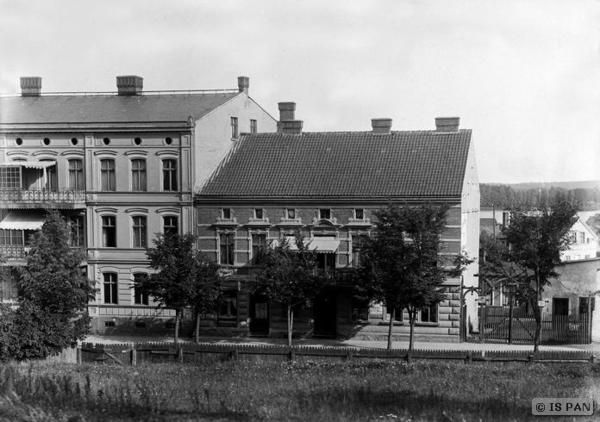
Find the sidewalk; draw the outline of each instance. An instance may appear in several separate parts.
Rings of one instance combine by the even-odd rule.
[[[432,350],[499,351],[533,351],[533,345],[489,343],[470,342],[456,343],[422,342],[414,342],[414,349]],[[386,349],[387,341],[343,340],[309,338],[311,339],[294,339],[293,344],[297,346],[338,347],[373,348]],[[152,342],[169,343],[174,341],[173,337],[153,336],[88,336],[83,342],[108,344],[123,343],[143,343]],[[272,344],[283,345],[287,344],[286,339],[278,338],[234,337],[200,337],[200,343],[236,344],[240,343],[265,345]],[[600,357],[600,342],[586,345],[540,345],[540,351],[588,351],[596,356]],[[393,341],[393,349],[408,349],[408,341]],[[181,342],[189,343],[195,340],[190,338],[180,338]]]

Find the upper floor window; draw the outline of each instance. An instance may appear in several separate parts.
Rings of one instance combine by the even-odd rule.
[[[230,220],[232,217],[232,213],[230,208],[223,208],[221,211],[221,215],[222,219],[226,220]]]
[[[56,191],[58,188],[58,178],[56,164],[52,165],[50,165],[46,170],[46,183],[45,187],[47,190]],[[52,160],[43,160],[41,161],[48,162],[52,162],[56,163]]]
[[[579,232],[579,243],[585,243],[585,232]]]
[[[116,185],[115,162],[113,159],[102,159],[101,162],[101,191],[116,191]]]
[[[289,208],[285,210],[285,217],[288,219],[296,219],[296,216],[297,214],[295,209],[291,209]]]
[[[20,167],[0,167],[0,189],[21,189],[21,171]]]
[[[72,159],[68,161],[69,175],[69,189],[76,190],[84,190],[85,188],[83,172],[83,161],[80,159]]]
[[[360,235],[354,236],[353,234],[352,239],[352,263],[353,267],[359,267],[361,264],[361,250],[364,246],[368,238],[368,235]]]
[[[360,208],[358,208],[354,210],[355,218],[357,220],[364,220],[365,216],[364,215],[364,209]]]
[[[319,218],[322,219],[330,220],[331,218],[331,210],[329,209],[319,209]]]
[[[233,139],[237,139],[239,136],[238,118],[236,117],[231,117],[231,127],[232,137]]]
[[[102,216],[102,247],[116,247],[116,217],[112,216]]]
[[[253,119],[251,119],[250,122],[250,133],[255,134],[257,133],[257,120]]]
[[[227,265],[234,265],[234,233],[228,233],[226,234],[220,234],[220,263]]]
[[[175,235],[179,233],[178,226],[178,217],[176,216],[167,216],[163,217],[163,227],[164,235],[166,236]]]
[[[163,167],[163,191],[177,191],[178,187],[177,180],[177,161],[173,159],[166,159],[162,161]]]
[[[146,165],[146,160],[142,159],[135,159],[131,161],[132,169],[132,191],[147,191]]]
[[[255,219],[260,220],[262,220],[264,217],[264,210],[262,209],[254,209],[254,215]]]
[[[252,262],[255,264],[260,264],[262,261],[264,250],[267,245],[267,234],[252,234]]]
[[[134,276],[134,293],[133,291],[134,299],[134,304],[139,305],[149,305],[149,296],[147,293],[143,292],[139,288],[135,287],[137,284],[147,277],[147,275],[142,273],[135,273]]]
[[[147,220],[145,216],[134,216],[133,219],[133,247],[142,248],[147,247]]]
[[[103,275],[104,281],[103,285],[104,289],[104,303],[109,304],[118,304],[118,288],[117,273],[104,273]]]
[[[69,221],[71,232],[71,242],[72,246],[81,247],[85,245],[84,220],[84,216],[70,216]]]

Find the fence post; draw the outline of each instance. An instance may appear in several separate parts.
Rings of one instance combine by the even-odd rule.
[[[472,363],[472,357],[471,353],[468,353],[465,359],[465,364],[469,364]]]
[[[184,354],[183,347],[180,346],[178,349],[178,353],[177,358],[178,356],[178,361],[181,363],[183,363],[184,359]]]
[[[295,352],[292,348],[289,352],[288,357],[290,361],[294,361],[295,357]]]
[[[596,357],[592,354],[591,353],[590,359],[590,363],[593,364],[594,364],[595,358]]]
[[[132,367],[133,366],[137,366],[137,355],[136,351],[135,346],[133,346],[130,352],[130,358]]]
[[[76,363],[78,364],[82,364],[82,350],[81,345],[78,345],[76,351]]]
[[[532,363],[534,362],[534,358],[533,354],[530,354],[528,357],[528,363]]]

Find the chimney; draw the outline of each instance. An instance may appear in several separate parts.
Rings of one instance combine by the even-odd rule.
[[[391,118],[373,118],[372,120],[371,118],[373,133],[376,134],[391,134],[392,120]]]
[[[302,134],[303,122],[302,120],[286,120],[280,122],[281,125],[280,132],[284,134]]]
[[[303,126],[303,121],[299,120],[295,120],[295,116],[296,102],[279,102],[278,106],[280,113],[280,119],[278,123],[278,132],[282,133],[291,134],[301,134]]]
[[[439,132],[458,132],[460,119],[459,117],[439,117],[435,118],[436,130]]]
[[[247,94],[248,94],[249,90],[249,77],[244,76],[240,76],[239,78],[238,76],[238,86],[239,92],[243,92]]]
[[[141,95],[143,91],[143,78],[139,76],[131,75],[125,76],[116,76],[117,82],[118,95],[122,96]]]
[[[30,96],[41,96],[42,81],[42,77],[21,77],[20,79],[21,95],[25,97]]]

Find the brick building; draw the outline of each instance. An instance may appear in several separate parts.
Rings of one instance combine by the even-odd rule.
[[[277,335],[285,331],[285,312],[276,304],[270,303],[263,297],[254,297],[247,292],[245,282],[253,277],[257,252],[263,247],[298,230],[312,241],[310,246],[318,251],[321,268],[341,274],[358,264],[361,237],[371,235],[373,228],[373,212],[391,202],[403,204],[446,203],[451,207],[443,239],[443,256],[452,257],[464,250],[472,258],[478,257],[479,235],[479,189],[471,130],[459,129],[459,118],[436,118],[436,130],[410,131],[391,131],[392,119],[372,119],[372,132],[327,132],[303,133],[303,121],[295,120],[295,103],[280,103],[280,120],[278,133],[243,135],[195,197],[200,249],[221,264],[229,282],[228,300],[215,318],[207,322],[206,331]],[[345,285],[342,276],[338,287],[321,295],[312,308],[299,313],[294,325],[298,335],[344,336],[353,333],[376,337],[388,314],[383,307],[372,306],[368,317],[363,313],[361,325],[361,305],[353,301],[350,286]],[[432,340],[459,341],[461,323],[467,331],[469,324],[477,326],[476,295],[466,295],[466,307],[461,315],[461,286],[476,286],[476,262],[465,273],[463,279],[448,279],[446,283],[447,299],[438,306],[422,311],[416,333]],[[408,328],[399,316],[397,334],[406,335]]]
[[[194,231],[193,194],[242,132],[276,132],[276,121],[249,96],[249,78],[238,77],[238,88],[200,91],[144,92],[142,78],[138,76],[118,76],[116,93],[42,93],[40,77],[21,78],[21,95],[0,96],[0,250],[5,258],[2,292],[4,302],[14,300],[15,275],[11,268],[24,264],[29,235],[42,227],[45,208],[59,209],[68,219],[73,231],[73,244],[87,249],[87,262],[81,263],[100,291],[89,306],[93,332],[144,331],[152,328],[163,329],[173,313],[169,310],[157,311],[153,300],[132,290],[134,278],[148,272],[146,254],[155,233],[171,231],[182,233]]]

